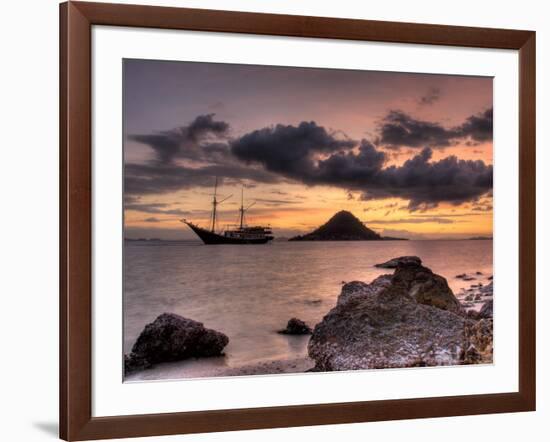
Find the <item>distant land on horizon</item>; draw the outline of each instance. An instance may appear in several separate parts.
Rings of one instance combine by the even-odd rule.
[[[383,240],[387,241],[394,240],[423,241],[472,241],[481,240],[492,241],[494,237],[486,236],[480,236],[464,238],[428,238],[420,239],[398,238],[378,235],[381,237],[373,240]],[[152,238],[142,237],[135,238],[125,237],[124,240],[128,242],[195,242],[200,243],[199,240],[192,238],[191,239],[187,238],[173,239],[150,237]],[[308,240],[312,241],[314,239],[295,239],[297,238],[301,238],[306,235],[299,235],[296,237],[289,238],[285,236],[275,237],[274,241],[277,242],[298,241],[302,240],[306,241]],[[324,240],[329,242],[330,240]]]
[[[408,240],[404,238],[383,237],[366,226],[354,215],[350,211],[339,211],[324,224],[312,232],[304,235],[300,235],[290,238],[289,241],[365,241],[388,240]]]

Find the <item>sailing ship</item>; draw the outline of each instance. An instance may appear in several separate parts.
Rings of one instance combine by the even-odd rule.
[[[180,220],[185,224],[206,244],[265,244],[273,239],[271,228],[266,226],[249,226],[245,224],[245,212],[252,207],[255,203],[250,204],[248,207],[244,208],[244,190],[241,191],[241,206],[239,210],[239,222],[235,229],[227,229],[221,233],[216,233],[217,210],[217,206],[229,199],[232,195],[218,201],[217,196],[217,179],[216,179],[212,204],[211,224],[209,229],[203,228],[185,219]]]

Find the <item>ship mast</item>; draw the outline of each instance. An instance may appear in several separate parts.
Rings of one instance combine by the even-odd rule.
[[[217,210],[217,206],[225,201],[231,197],[232,195],[227,196],[227,197],[220,201],[217,200],[217,191],[218,179],[216,176],[215,184],[213,200],[212,205],[213,206],[212,213],[212,217],[211,232],[215,233],[216,220]]]
[[[240,212],[240,229],[244,228],[243,227],[244,215],[245,208],[244,210],[244,188],[242,188],[241,191],[241,206],[239,210]]]
[[[216,197],[217,190],[217,186],[218,180],[216,176],[215,183],[214,193],[213,200],[213,204],[212,202],[213,207],[212,214],[212,219],[211,232],[214,232],[215,230],[216,212],[216,208],[218,203]]]
[[[242,229],[244,224],[244,216],[245,212],[255,204],[255,201],[246,208],[244,208],[244,185],[241,190],[241,206],[239,210],[240,214],[240,229]]]

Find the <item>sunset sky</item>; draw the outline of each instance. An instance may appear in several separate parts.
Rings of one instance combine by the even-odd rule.
[[[185,218],[206,227],[209,219],[214,181],[218,176],[220,197],[232,196],[219,207],[219,229],[237,222],[241,191],[244,185],[245,206],[255,203],[247,213],[248,224],[271,224],[276,237],[290,236],[312,230],[325,222],[338,210],[349,210],[370,228],[383,235],[419,239],[456,238],[492,235],[492,131],[493,109],[492,78],[284,67],[134,60],[124,60],[124,84],[125,234],[127,238],[191,239],[196,237],[179,219]]]

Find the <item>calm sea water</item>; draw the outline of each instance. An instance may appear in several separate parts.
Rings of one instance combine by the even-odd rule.
[[[230,337],[225,358],[212,358],[194,363],[194,371],[200,373],[201,365],[223,364],[228,367],[237,367],[284,358],[298,358],[306,355],[307,338],[278,335],[275,330],[283,328],[290,317],[298,317],[313,326],[333,307],[340,292],[342,283],[356,280],[369,281],[381,274],[392,271],[372,267],[376,264],[401,255],[418,255],[425,265],[446,278],[455,294],[472,284],[455,278],[458,273],[484,272],[478,279],[485,284],[492,273],[492,240],[466,240],[462,241],[390,241],[368,242],[276,242],[266,245],[205,245],[193,241],[171,242],[125,242],[124,348],[127,354],[143,327],[163,312],[172,312],[204,323],[206,327],[221,331]]]

